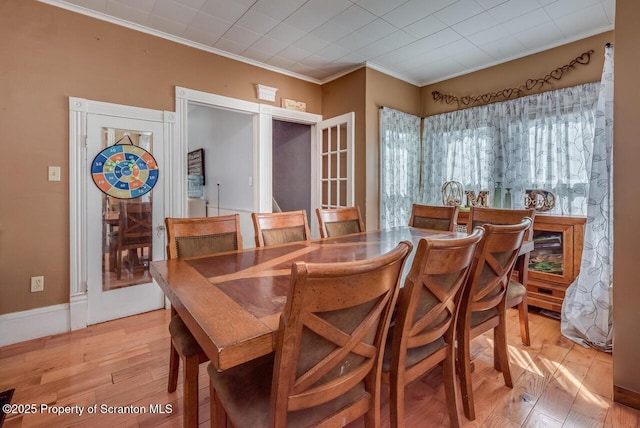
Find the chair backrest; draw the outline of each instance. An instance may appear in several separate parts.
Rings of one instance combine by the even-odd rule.
[[[348,234],[364,232],[365,228],[361,216],[360,210],[358,206],[329,209],[323,209],[317,208],[316,212],[319,224],[320,232],[322,238],[338,236]]]
[[[530,218],[533,223],[536,209],[525,209],[519,210],[503,209],[483,207],[471,207],[469,216],[469,220],[467,224],[467,232],[471,233],[474,228],[486,224],[498,224],[502,225],[509,224],[515,224],[519,223],[525,218]],[[527,233],[525,240],[529,240],[533,239],[533,228],[531,227]]]
[[[426,229],[442,230],[453,231],[455,227],[459,210],[459,207],[455,206],[436,206],[413,204],[411,216],[409,222],[409,226]]]
[[[146,202],[130,201],[120,200],[120,208],[118,232],[118,245],[119,249],[136,248],[146,246],[150,246],[152,242],[152,202]]]
[[[200,256],[242,249],[243,245],[240,230],[239,214],[234,214],[225,216],[196,218],[165,218],[168,241],[167,250],[169,259],[178,258]]]
[[[277,338],[272,389],[272,426],[312,426],[328,417],[332,418],[332,427],[348,422],[364,414],[379,415],[379,397],[382,354],[393,308],[398,294],[400,278],[407,255],[411,252],[412,244],[406,240],[386,254],[370,259],[351,262],[315,264],[300,262],[293,263],[289,294],[282,314]]]
[[[464,325],[470,326],[471,312],[487,311],[498,307],[506,296],[506,292],[509,281],[509,274],[514,265],[524,238],[532,223],[531,219],[525,218],[522,222],[512,225],[496,225],[488,223],[478,227],[485,229],[484,237],[477,246],[474,259],[461,303],[461,316],[465,317]]]
[[[411,349],[427,346],[443,337],[447,343],[453,344],[455,334],[455,325],[458,314],[459,303],[473,260],[476,248],[484,233],[483,229],[477,228],[472,235],[456,239],[420,239],[410,270],[405,280],[403,289],[398,301],[391,351],[391,367],[408,368],[418,363],[407,356]],[[414,377],[405,380],[409,383]],[[414,355],[424,355],[415,352]]]
[[[304,210],[277,213],[251,213],[255,231],[255,241],[257,247],[269,246],[294,242],[310,240],[310,233],[307,219],[307,215],[305,210]]]

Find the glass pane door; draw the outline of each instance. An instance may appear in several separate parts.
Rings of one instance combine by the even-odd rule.
[[[149,263],[152,257],[153,239],[153,192],[149,192],[139,197],[132,199],[119,199],[102,193],[102,245],[103,249],[102,266],[102,291],[150,282]],[[153,149],[153,134],[149,132],[109,128],[104,127],[102,131],[102,148],[112,147],[119,142],[136,145],[151,153]],[[140,171],[135,163],[123,154],[110,158],[105,168],[117,174],[121,180],[134,187],[139,178]]]
[[[332,208],[345,207],[353,205],[353,148],[353,113],[349,113],[320,123],[320,140],[321,178],[320,207],[325,208]]]

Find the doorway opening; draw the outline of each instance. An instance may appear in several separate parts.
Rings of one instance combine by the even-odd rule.
[[[198,103],[188,103],[187,142],[187,153],[201,153],[203,168],[203,176],[197,189],[193,184],[194,180],[187,167],[188,190],[187,195],[187,217],[199,217],[239,214],[241,221],[241,232],[248,244],[253,240],[245,238],[253,235],[253,227],[250,214],[255,208],[253,179],[254,171],[254,118],[252,114]]]
[[[293,123],[280,120],[273,120],[272,127],[272,178],[273,212],[284,211],[306,210],[309,224],[311,224],[311,217],[312,203],[310,190],[312,186],[311,167],[312,160],[311,145],[311,125]]]

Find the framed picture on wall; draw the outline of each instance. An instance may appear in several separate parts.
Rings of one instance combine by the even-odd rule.
[[[194,175],[202,177],[202,184],[205,184],[204,179],[205,174],[204,153],[204,149],[201,148],[188,153],[188,159],[187,171],[188,175]]]

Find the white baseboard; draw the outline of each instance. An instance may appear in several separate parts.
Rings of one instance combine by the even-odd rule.
[[[70,322],[70,304],[67,303],[24,311],[0,315],[0,346],[4,346],[24,341],[70,331],[71,327]],[[86,316],[85,318],[85,327],[86,325]]]
[[[88,313],[88,297],[86,292],[76,294],[70,296],[70,312],[69,316],[70,322],[70,329],[75,330],[87,327]]]

